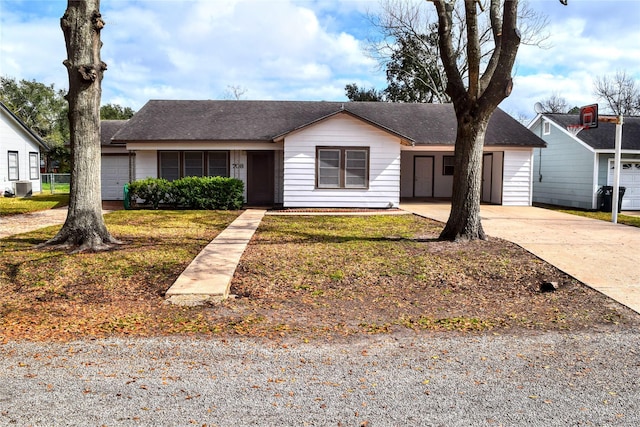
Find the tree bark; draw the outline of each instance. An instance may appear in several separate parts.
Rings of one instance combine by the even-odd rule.
[[[457,133],[455,145],[455,161],[453,181],[452,207],[448,221],[440,236],[442,240],[460,241],[480,239],[486,239],[480,217],[480,205],[482,174],[482,162],[484,142],[488,119],[472,120],[470,112],[462,112],[458,118]]]
[[[451,212],[447,223],[440,236],[441,240],[466,240],[487,239],[481,224],[480,207],[482,172],[482,156],[487,125],[491,116],[502,100],[509,96],[512,86],[511,73],[521,38],[517,26],[518,0],[491,0],[489,12],[495,46],[490,59],[482,74],[479,69],[482,54],[479,45],[477,2],[473,0],[465,0],[468,74],[468,83],[465,87],[463,76],[458,66],[452,40],[452,22],[453,0],[428,0],[434,3],[438,16],[438,29],[441,57],[448,81],[447,92],[453,103],[457,120],[457,133],[455,145],[455,164]]]
[[[64,63],[68,71],[69,81],[69,92],[67,96],[69,111],[71,154],[71,179],[69,204],[67,218],[62,228],[54,238],[44,244],[47,246],[61,246],[71,248],[77,251],[104,250],[119,242],[111,236],[106,227],[102,213],[101,188],[101,172],[100,115],[101,83],[106,64],[100,60],[100,32],[104,25],[99,10],[100,0],[69,0],[67,9],[61,21],[68,56]]]

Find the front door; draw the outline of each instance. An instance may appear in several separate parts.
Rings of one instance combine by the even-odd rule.
[[[433,178],[434,174],[433,170],[434,160],[434,156],[414,156],[414,188],[413,197],[433,197]]]
[[[270,206],[274,204],[274,151],[247,151],[247,205],[255,205]]]
[[[483,155],[482,179],[481,200],[482,202],[491,203],[492,195],[493,165],[493,153],[487,153]]]

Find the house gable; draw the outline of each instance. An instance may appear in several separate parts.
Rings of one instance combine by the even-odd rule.
[[[15,181],[30,181],[32,192],[41,192],[40,177],[40,153],[41,149],[47,150],[47,146],[41,138],[31,130],[0,101],[0,190],[10,189],[15,191]]]
[[[540,116],[530,126],[531,131],[540,135],[547,142],[547,148],[540,150],[534,150],[533,163],[533,202],[591,209],[594,191],[594,164],[596,157],[595,149],[580,139],[581,134],[591,130],[583,130],[576,136],[567,131],[565,123],[569,124],[574,123],[572,116],[561,121]],[[550,124],[548,133],[544,132],[544,121]]]
[[[349,115],[339,114],[286,136],[284,143],[284,207],[359,207],[382,208],[399,205],[400,153],[400,138]],[[317,184],[317,158],[318,148],[337,149],[360,149],[368,151],[367,188],[320,188]]]

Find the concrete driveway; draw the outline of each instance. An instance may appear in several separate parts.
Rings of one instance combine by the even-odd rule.
[[[484,205],[480,207],[483,227],[488,236],[500,238],[513,242],[580,281],[640,313],[640,228],[633,227],[571,215],[535,207],[514,207],[490,205]],[[401,208],[419,215],[443,222],[447,221],[450,210],[450,203],[402,203]]]

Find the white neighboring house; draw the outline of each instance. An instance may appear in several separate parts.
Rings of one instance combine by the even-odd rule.
[[[3,194],[8,188],[16,195],[22,197],[41,192],[40,169],[40,151],[48,149],[45,142],[34,132],[30,129],[12,112],[0,101],[0,190]]]
[[[453,160],[457,121],[451,104],[425,104],[362,102],[268,101],[185,101],[151,100],[111,136],[109,141],[103,140],[103,169],[108,162],[113,172],[112,176],[103,175],[103,199],[109,186],[119,188],[122,181],[159,177],[171,180],[186,176],[226,176],[241,179],[245,185],[245,199],[248,205],[263,206],[334,208],[384,208],[397,206],[401,199],[417,199],[450,198],[452,193]],[[531,204],[533,149],[545,146],[544,142],[499,108],[491,118],[485,140],[482,197],[484,203],[527,206]],[[112,193],[115,200],[122,200],[122,191]],[[109,138],[103,121],[103,138]]]
[[[598,193],[602,186],[613,186],[615,131],[616,124],[603,122],[599,123],[597,128],[581,130],[575,135],[567,130],[568,126],[580,124],[580,119],[578,114],[555,114],[541,113],[529,124],[529,129],[548,144],[544,150],[535,150],[534,161],[533,202],[592,210],[599,208],[600,202]],[[626,187],[622,202],[622,210],[640,210],[640,117],[625,117],[623,126],[621,154],[620,187]]]

